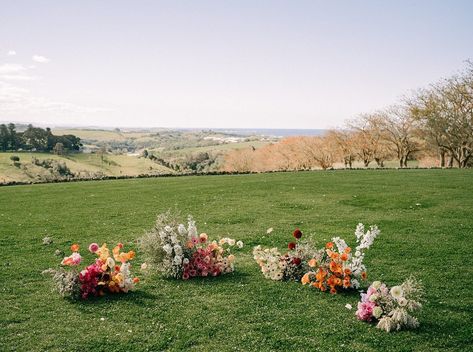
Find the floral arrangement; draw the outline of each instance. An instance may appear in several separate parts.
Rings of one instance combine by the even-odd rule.
[[[359,320],[370,322],[377,322],[377,328],[384,330],[388,332],[396,330],[417,328],[419,325],[417,318],[411,314],[422,307],[422,301],[424,292],[421,283],[414,278],[411,277],[398,286],[393,286],[390,290],[386,284],[379,281],[374,281],[368,289],[366,293],[361,293],[361,300],[358,304],[356,315]]]
[[[354,253],[344,240],[339,237],[334,237],[331,242],[326,243],[325,248],[317,252],[315,256],[309,260],[308,265],[313,269],[304,274],[300,282],[304,283],[323,291],[329,290],[334,295],[338,290],[351,288],[358,289],[361,281],[367,280],[366,266],[362,263],[365,256],[364,250],[368,250],[380,232],[376,226],[372,226],[369,230],[365,231],[364,225],[360,223],[356,226],[355,235],[357,244]]]
[[[243,248],[243,242],[226,237],[219,240],[210,241],[206,233],[198,234],[195,222],[191,216],[188,217],[187,226],[179,222],[177,216],[169,212],[158,215],[155,226],[139,240],[140,246],[150,265],[155,267],[157,271],[167,277],[186,280],[195,277],[217,276],[233,272],[235,257],[231,252],[234,247]]]
[[[97,243],[93,243],[88,246],[89,251],[98,257],[92,264],[85,267],[82,271],[78,271],[77,267],[82,261],[82,257],[79,252],[80,246],[74,243],[71,247],[72,255],[63,258],[60,269],[49,269],[44,271],[45,274],[51,274],[56,285],[57,290],[63,297],[80,298],[86,299],[91,296],[102,296],[108,293],[112,293],[127,292],[134,289],[139,279],[131,276],[129,261],[133,259],[135,255],[135,251],[121,252],[123,245],[120,243],[112,249],[112,257],[110,251],[105,243],[101,247]]]
[[[303,241],[301,239],[303,235],[300,229],[297,229],[292,233],[295,240],[288,243],[288,250],[283,256],[277,248],[265,249],[259,245],[253,248],[253,254],[254,260],[258,263],[265,278],[277,281],[284,280],[294,280],[299,281],[308,267],[308,260],[313,257],[317,251],[311,243]]]
[[[380,233],[379,229],[375,226],[366,231],[363,224],[358,224],[355,231],[356,247],[354,252],[341,237],[334,237],[331,242],[326,243],[325,248],[317,249],[311,242],[301,241],[302,233],[298,228],[293,233],[294,241],[288,243],[288,251],[282,255],[277,248],[265,249],[260,246],[256,246],[253,251],[254,260],[258,263],[265,278],[276,280],[295,280],[319,289],[323,291],[329,290],[333,295],[338,289],[359,288],[361,280],[367,280],[366,268],[363,262],[365,251],[373,244],[374,240]]]

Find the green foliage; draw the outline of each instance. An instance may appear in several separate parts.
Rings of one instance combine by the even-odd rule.
[[[59,136],[53,135],[50,128],[44,129],[28,125],[24,132],[17,132],[15,124],[10,123],[7,128],[5,124],[0,125],[0,150],[4,151],[11,150],[23,150],[44,151],[48,152],[52,151],[59,144],[63,145],[61,150],[79,151],[82,145],[80,140],[81,139],[73,135],[65,135]]]
[[[83,351],[87,350],[108,351],[159,351],[163,350],[232,351],[468,351],[472,344],[472,319],[473,293],[469,280],[473,274],[470,257],[473,252],[473,176],[471,170],[364,170],[144,179],[0,187],[0,238],[2,250],[0,284],[0,351]],[[263,278],[251,254],[254,245],[285,247],[295,226],[301,228],[306,238],[321,246],[335,234],[348,238],[359,221],[380,226],[382,233],[366,256],[369,280],[381,280],[390,285],[398,284],[413,274],[424,283],[426,303],[419,318],[419,330],[387,333],[355,319],[354,312],[343,307],[348,303],[355,307],[359,299],[358,292],[328,295],[293,282],[274,282]],[[200,231],[217,236],[224,234],[242,239],[245,246],[237,257],[238,272],[223,277],[177,281],[162,278],[154,274],[144,275],[137,269],[144,260],[135,243],[155,222],[155,215],[175,206],[184,214],[193,214]],[[142,279],[136,292],[84,302],[70,302],[51,292],[51,281],[39,273],[58,264],[55,249],[66,250],[77,241],[84,249],[91,242],[123,243],[136,249],[135,270]],[[56,239],[52,245],[42,246],[42,238],[48,234]],[[94,256],[84,251],[84,262],[90,262]],[[270,227],[275,229],[270,235],[265,232]]]

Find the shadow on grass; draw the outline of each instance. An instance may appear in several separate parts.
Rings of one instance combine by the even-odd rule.
[[[154,294],[144,290],[138,290],[126,293],[107,294],[101,297],[90,297],[86,300],[82,299],[77,300],[69,299],[68,302],[76,308],[81,311],[86,313],[93,312],[96,307],[106,306],[118,301],[124,303],[131,303],[140,306],[146,306],[150,304],[154,304],[155,301],[163,298],[163,296]]]
[[[162,280],[169,284],[175,284],[193,286],[198,286],[214,284],[231,283],[247,283],[249,282],[248,278],[252,276],[251,274],[245,272],[239,271],[234,272],[214,277],[213,276],[201,277],[194,277],[187,280],[170,278],[161,278],[158,280]]]

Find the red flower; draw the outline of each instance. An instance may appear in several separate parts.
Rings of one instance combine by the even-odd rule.
[[[301,263],[301,259],[299,258],[294,258],[292,261],[293,264],[297,266],[299,266]]]
[[[302,231],[301,233],[300,229],[296,228],[297,229],[293,232],[293,236],[297,239],[300,239],[302,236]]]
[[[292,242],[288,243],[288,249],[290,250],[294,250],[296,248],[296,244],[295,242]]]

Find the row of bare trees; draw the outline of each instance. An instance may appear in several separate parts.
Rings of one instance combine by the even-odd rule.
[[[397,160],[399,168],[407,167],[410,160],[432,157],[438,158],[438,166],[466,168],[473,162],[473,62],[468,62],[466,69],[448,78],[442,80],[414,93],[397,104],[369,114],[363,114],[348,122],[344,128],[327,131],[326,135],[315,137],[290,137],[258,149],[242,149],[229,152],[226,156],[223,169],[227,171],[255,171],[294,170],[320,168],[324,169],[331,168],[339,162],[347,168],[353,168],[357,162],[367,167],[372,163],[384,168],[386,161]]]

